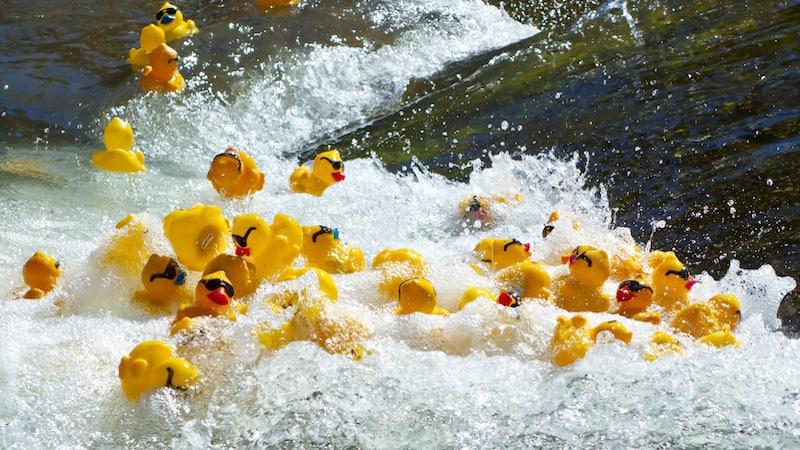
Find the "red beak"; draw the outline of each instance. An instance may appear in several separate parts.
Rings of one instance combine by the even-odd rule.
[[[207,298],[216,304],[223,306],[227,305],[231,301],[225,292],[224,288],[219,288],[207,294]]]
[[[334,172],[331,174],[336,183],[337,182],[340,182],[345,180],[345,174],[342,172]]]
[[[530,253],[530,249],[531,245],[530,243],[525,243],[524,246],[525,251],[528,253]]]
[[[577,259],[577,255],[572,254],[569,258],[569,264],[572,265]]]
[[[511,295],[506,292],[504,292],[499,295],[498,299],[498,303],[504,306],[508,307],[514,303],[514,299]]]
[[[688,290],[686,291],[691,290],[692,286],[697,283],[697,280],[693,278],[690,278],[688,282],[685,284],[685,288]]]
[[[634,298],[635,298],[635,294],[632,292],[628,286],[624,286],[623,288],[617,290],[616,295],[616,299],[620,302],[622,302],[630,300]]]
[[[237,247],[236,250],[236,256],[250,256],[250,248],[248,247]]]

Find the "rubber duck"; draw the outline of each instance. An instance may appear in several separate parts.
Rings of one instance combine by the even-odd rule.
[[[208,316],[213,317],[226,316],[234,318],[229,314],[231,303],[235,295],[235,289],[223,271],[218,271],[204,275],[196,285],[194,296],[194,303],[181,305],[175,316],[171,330],[170,335],[185,332],[193,331],[192,320],[198,317]]]
[[[331,185],[345,180],[344,165],[338,150],[331,150],[319,154],[314,159],[311,170],[304,166],[298,167],[290,176],[290,185],[292,190],[297,193],[305,193],[317,196],[321,196],[326,189]]]
[[[404,280],[415,278],[425,278],[429,269],[429,265],[421,254],[409,248],[402,248],[398,249],[385,249],[378,253],[374,258],[371,266],[372,270],[377,270],[381,271],[383,276],[379,286],[380,291],[387,296],[394,298],[397,294],[399,286]]]
[[[738,298],[732,294],[717,294],[707,301],[693,303],[683,308],[676,313],[671,323],[671,327],[680,332],[685,333],[697,339],[718,332],[732,331],[738,325],[740,318],[740,304]]]
[[[326,296],[326,298],[332,301],[338,301],[338,290],[334,281],[330,274],[325,270],[315,267],[305,267],[301,268],[287,267],[276,280],[277,283],[299,279],[309,272],[314,272],[316,277],[317,290]],[[288,288],[280,291],[271,296],[269,300],[271,303],[284,309],[296,305],[299,297],[307,294],[305,288],[299,289]]]
[[[141,278],[143,289],[134,292],[134,300],[157,310],[167,310],[192,300],[192,293],[186,288],[186,273],[180,266],[177,260],[170,256],[164,256],[153,253],[142,269]]]
[[[559,366],[570,365],[578,359],[583,358],[590,348],[596,343],[597,337],[601,332],[610,331],[615,338],[629,344],[632,338],[632,334],[624,325],[617,321],[606,321],[592,328],[588,325],[588,320],[583,316],[579,314],[570,318],[566,316],[557,316],[557,322],[550,345],[551,355],[555,363]]]
[[[543,227],[542,234],[542,238],[546,238],[556,229],[554,224],[559,218],[559,214],[557,211],[553,211],[548,218],[548,219]]]
[[[146,392],[164,387],[185,390],[199,381],[198,371],[192,364],[183,359],[174,357],[172,348],[163,341],[152,340],[140,343],[127,355],[122,357],[118,369],[118,374],[124,394],[131,401],[137,401]]]
[[[142,267],[146,264],[149,257],[153,252],[147,238],[149,228],[132,214],[128,214],[116,224],[114,234],[108,247],[103,254],[98,257],[99,267],[105,270],[113,269],[118,270],[122,275],[133,277],[140,275]]]
[[[659,313],[655,311],[646,311],[653,304],[653,288],[637,279],[629,279],[621,282],[618,286],[616,293],[616,297],[619,314],[632,319],[645,322],[649,322],[657,325],[662,321]]]
[[[339,239],[339,233],[337,229],[319,225],[302,227],[304,237],[302,249],[302,253],[308,264],[322,269],[333,274],[345,274],[357,272],[364,270],[366,265],[362,249],[344,245]]]
[[[683,346],[674,337],[663,331],[660,330],[655,332],[651,338],[651,340],[645,351],[645,359],[652,362],[661,357],[666,355],[677,354],[683,352]]]
[[[140,44],[140,48],[130,48],[129,55],[126,61],[131,65],[134,71],[139,71],[145,66],[149,64],[149,56],[151,51],[159,45],[166,42],[165,31],[157,25],[151,23],[142,28],[139,39]]]
[[[28,299],[40,299],[53,290],[62,272],[60,262],[54,258],[41,251],[36,251],[25,263],[22,271],[24,282],[31,288],[23,294],[23,298]]]
[[[242,299],[247,297],[258,289],[259,285],[256,267],[252,260],[247,257],[221,253],[209,261],[204,268],[202,275],[205,276],[211,273],[219,271],[223,271],[234,288],[238,298]]]
[[[263,323],[258,330],[258,336],[260,343],[270,350],[278,350],[291,342],[300,341],[307,341],[314,342],[330,354],[339,354],[347,356],[355,360],[360,360],[367,352],[362,343],[370,334],[369,327],[354,314],[324,296],[304,295],[297,303],[297,308],[291,318],[276,328],[269,328]]]
[[[526,260],[507,267],[498,272],[494,277],[503,292],[509,295],[514,294],[520,298],[533,298],[546,300],[549,299],[551,291],[551,276],[541,263]]]
[[[500,270],[510,266],[530,259],[530,243],[524,244],[515,239],[507,239],[485,238],[476,245],[473,251],[480,261],[486,263],[492,271]]]
[[[422,278],[415,278],[402,281],[398,287],[398,307],[395,314],[401,315],[419,312],[425,314],[444,315],[450,314],[447,310],[436,306],[436,293],[430,281]]]
[[[177,40],[196,33],[199,31],[193,20],[185,20],[181,10],[174,5],[168,2],[164,3],[156,15],[156,25],[164,31],[166,43]]]
[[[181,93],[185,87],[185,83],[183,77],[177,70],[179,59],[177,52],[171,47],[166,44],[160,44],[150,51],[149,58],[149,64],[144,66],[142,70],[142,75],[138,83],[143,90],[158,93]]]
[[[106,151],[95,151],[92,156],[92,164],[97,167],[107,171],[131,173],[129,172],[137,172],[146,170],[144,163],[144,154],[140,151],[132,151],[134,140],[134,136],[132,128],[129,124],[118,117],[114,117],[106,126],[103,133],[103,140]]]
[[[648,259],[649,266],[654,268],[651,275],[651,283],[654,293],[654,303],[664,309],[667,314],[673,314],[688,305],[689,301],[688,294],[696,281],[690,275],[686,267],[673,252],[653,251]]]
[[[610,275],[611,271],[608,257],[605,251],[589,246],[578,246],[569,254],[562,256],[562,262],[569,265],[569,274],[559,278],[553,282],[553,302],[558,306],[568,311],[575,312],[583,311],[592,312],[607,312],[610,305],[610,297],[602,291],[603,285]]]
[[[175,210],[164,217],[163,222],[164,234],[170,242],[177,256],[178,261],[190,270],[197,271],[202,271],[208,262],[226,249],[229,231],[229,221],[222,215],[222,211],[218,206],[197,205],[187,209]]]
[[[247,196],[263,189],[265,178],[264,173],[260,171],[252,157],[245,152],[230,147],[222,153],[216,155],[212,161],[207,177],[216,191],[225,198],[235,198]]]
[[[234,218],[231,232],[236,248],[236,255],[249,257],[255,265],[259,282],[265,279],[274,277],[295,261],[301,252],[303,243],[303,230],[296,220],[285,214],[276,214],[273,219],[273,224],[269,225],[265,220],[256,214],[242,214]]]
[[[495,302],[497,301],[497,297],[488,289],[484,287],[469,286],[463,293],[460,300],[459,307],[459,311],[464,309],[467,304],[480,298],[484,298],[489,300]]]
[[[256,4],[262,9],[282,8],[295,6],[299,4],[299,0],[256,0]]]
[[[519,202],[522,196],[518,194],[514,195],[499,195],[489,196],[476,194],[459,203],[458,207],[461,218],[461,223],[465,227],[488,230],[494,227],[499,221],[503,219],[502,214],[498,213],[497,205],[507,205]]]

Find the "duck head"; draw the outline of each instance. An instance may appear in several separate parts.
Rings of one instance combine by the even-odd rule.
[[[26,284],[34,291],[43,295],[49,292],[54,288],[61,273],[61,265],[59,261],[41,251],[36,251],[26,262],[23,267],[23,278]],[[26,298],[40,298],[38,297],[30,296],[26,295]]]
[[[653,289],[648,285],[634,279],[622,281],[618,286],[616,293],[616,297],[620,313],[627,316],[645,311],[653,302]]]
[[[515,239],[507,239],[485,238],[476,245],[474,252],[481,261],[490,265],[493,270],[499,270],[530,259],[530,244],[521,242]]]
[[[315,157],[312,167],[312,173],[315,177],[328,184],[340,182],[345,180],[344,167],[344,163],[338,150],[332,150],[321,153]]]
[[[235,293],[234,287],[223,271],[216,271],[203,276],[203,277],[198,283],[195,290],[195,304],[200,307],[208,311],[210,315],[217,316],[225,314],[228,310]]]
[[[658,263],[652,273],[652,284],[655,291],[658,292],[679,297],[684,296],[688,293],[696,282],[694,278],[690,276],[688,269],[677,257],[673,252],[668,252],[664,253],[660,253],[654,257],[651,257],[651,261],[657,261]]]
[[[143,284],[146,290],[156,293],[163,293],[166,295],[177,287],[185,284],[186,272],[182,270],[177,260],[169,256],[164,256],[156,254],[152,254],[143,268],[141,278]]]
[[[131,150],[134,142],[134,134],[131,125],[124,121],[119,117],[115,117],[105,126],[103,134],[103,140],[106,150],[115,150],[119,149],[124,150]]]
[[[149,58],[149,65],[144,68],[144,75],[160,81],[167,82],[171,80],[176,73],[179,61],[177,51],[165,43],[157,45],[150,53]]]
[[[213,258],[224,251],[227,245],[229,230],[229,224],[227,219],[223,217],[221,207],[207,205],[198,205],[185,210],[175,210],[164,217],[163,224],[164,234],[170,242],[177,256],[178,261],[191,270],[202,271],[207,263]]]
[[[447,314],[447,311],[436,306],[436,293],[430,281],[420,278],[404,280],[398,287],[398,301],[399,305],[396,311],[397,314],[409,314],[417,312],[441,315]]]
[[[273,234],[270,225],[263,218],[256,214],[244,214],[234,217],[233,224],[231,231],[236,248],[236,256],[250,256],[263,253],[271,242]]]
[[[210,168],[207,174],[207,178],[211,181],[223,186],[232,184],[237,182],[241,179],[243,172],[243,166],[239,151],[234,148],[228,148],[222,153],[216,155],[213,160]]]
[[[608,255],[605,251],[589,246],[578,246],[570,253],[562,256],[562,263],[568,263],[571,276],[589,288],[597,289],[601,287],[611,274],[611,269]]]

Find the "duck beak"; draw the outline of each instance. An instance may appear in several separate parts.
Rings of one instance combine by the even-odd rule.
[[[687,290],[688,291],[698,282],[695,278],[691,277],[690,277],[688,281],[685,285],[685,287]]]
[[[221,287],[207,294],[207,298],[217,305],[224,306],[229,304],[230,300],[226,293],[224,288]]]
[[[526,253],[530,254],[530,249],[531,245],[530,243],[527,243],[523,244]]]
[[[631,290],[628,286],[625,286],[617,290],[616,295],[616,299],[620,302],[627,301],[633,299],[636,295]]]
[[[342,172],[334,172],[331,174],[336,183],[337,182],[340,182],[345,180],[345,174]]]
[[[237,247],[235,252],[236,256],[250,256],[250,248],[248,247]]]

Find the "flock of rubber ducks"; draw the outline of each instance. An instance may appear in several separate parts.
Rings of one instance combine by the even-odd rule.
[[[330,353],[343,354],[357,360],[369,353],[364,346],[371,330],[355,316],[335,308],[339,295],[333,276],[372,270],[379,275],[378,293],[394,303],[397,315],[426,314],[445,316],[458,313],[439,306],[429,267],[422,254],[408,248],[384,249],[374,256],[369,267],[362,249],[342,243],[337,229],[322,225],[302,225],[289,215],[276,213],[271,224],[257,214],[240,214],[229,221],[218,206],[197,205],[173,211],[162,218],[163,235],[174,251],[167,255],[154,252],[147,236],[155,231],[131,214],[118,223],[110,244],[98,258],[99,265],[114,268],[120,275],[140,278],[142,287],[131,294],[131,301],[148,313],[175,315],[165,336],[187,343],[206,329],[210,320],[233,321],[246,314],[256,300],[279,312],[291,312],[279,326],[262,323],[255,332],[261,345],[274,351],[296,340],[313,341]],[[560,271],[551,263],[531,260],[530,244],[507,238],[485,238],[474,245],[472,269],[486,282],[481,286],[465,286],[458,308],[459,312],[473,302],[490,302],[507,311],[535,302],[554,305],[564,311],[555,323],[550,344],[551,361],[561,367],[584,357],[602,334],[609,333],[615,339],[629,344],[633,333],[618,319],[592,325],[585,313],[608,313],[655,325],[668,324],[652,335],[645,359],[652,360],[684,350],[676,335],[688,336],[704,344],[718,346],[739,345],[732,332],[740,320],[740,303],[733,294],[718,294],[703,302],[690,302],[689,292],[695,282],[684,265],[673,252],[652,251],[645,259],[637,246],[626,258],[586,244],[563,251]],[[168,2],[156,14],[156,22],[141,29],[140,48],[130,50],[128,63],[142,69],[141,87],[158,92],[181,91],[184,82],[177,70],[177,53],[165,43],[198,32],[195,24]],[[188,360],[175,356],[175,349],[160,339],[141,342],[120,361],[118,373],[125,396],[133,402],[147,392],[164,387],[185,389],[199,381],[201,372]],[[206,179],[225,200],[250,196],[264,188],[264,174],[245,151],[229,148],[212,158]],[[101,169],[118,172],[145,171],[143,153],[133,151],[134,136],[131,126],[116,116],[103,130],[104,151],[95,151],[91,162]],[[321,196],[329,187],[345,180],[344,163],[337,150],[317,154],[310,167],[300,166],[289,177],[289,186],[295,193]],[[23,278],[29,289],[19,297],[41,299],[54,289],[63,269],[59,262],[39,250],[24,265]],[[520,201],[520,195],[475,196],[459,205],[461,219],[490,229],[496,218],[492,210],[501,204],[512,205]],[[545,240],[554,231],[560,215],[553,212],[541,233]],[[297,1],[258,1],[263,7],[292,6]],[[614,294],[608,291],[609,282],[617,286]],[[310,284],[291,283],[298,280],[312,280]],[[188,280],[197,280],[192,290]]]

